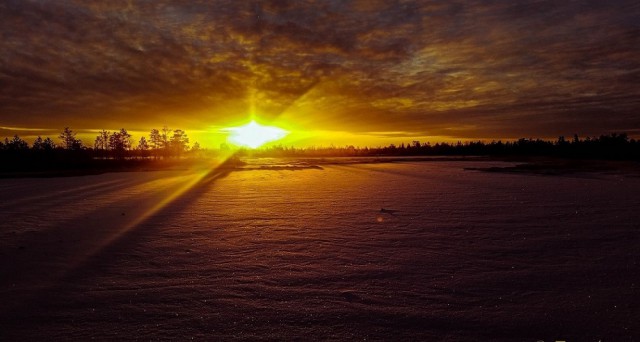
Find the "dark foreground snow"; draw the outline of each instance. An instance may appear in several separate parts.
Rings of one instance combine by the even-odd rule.
[[[464,171],[465,162],[410,162],[387,164],[346,164],[300,170],[274,169],[215,173],[201,180],[195,172],[141,172],[65,178],[0,179],[0,340],[136,340],[181,339],[216,340],[241,339],[398,340],[615,341],[640,340],[640,264],[640,178],[618,175],[537,176]]]

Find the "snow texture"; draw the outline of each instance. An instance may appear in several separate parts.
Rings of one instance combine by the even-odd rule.
[[[292,171],[286,168],[270,167],[220,173],[199,181],[196,171],[173,171],[118,173],[67,178],[1,179],[0,228],[0,340],[185,340],[273,339],[284,340],[508,340],[640,340],[639,254],[640,238],[640,179],[623,175],[583,174],[564,176],[486,173],[462,168],[503,165],[497,162],[440,162],[341,164]]]

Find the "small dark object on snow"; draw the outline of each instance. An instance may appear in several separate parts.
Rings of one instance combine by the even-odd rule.
[[[396,210],[394,210],[382,208],[380,210],[381,213],[387,213],[392,215],[398,211]]]

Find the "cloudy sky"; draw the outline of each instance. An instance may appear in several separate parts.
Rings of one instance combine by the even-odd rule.
[[[635,0],[534,1],[344,0],[305,1],[169,0],[142,1],[0,0],[0,136],[19,134],[26,136],[54,134],[66,126],[89,135],[93,130],[126,128],[135,132],[146,132],[155,127],[183,128],[199,139],[218,135],[221,128],[255,119],[307,134],[304,142],[345,144],[353,142],[372,145],[415,138],[436,140],[553,137],[560,135],[593,135],[617,131],[640,135],[640,4]]]

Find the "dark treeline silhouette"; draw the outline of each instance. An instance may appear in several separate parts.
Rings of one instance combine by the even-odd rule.
[[[52,138],[38,136],[31,146],[24,140],[17,135],[0,142],[0,171],[7,172],[64,170],[99,169],[149,164],[149,160],[154,161],[163,160],[167,165],[167,160],[176,159],[186,156],[198,156],[202,150],[197,142],[189,148],[189,139],[185,131],[180,129],[172,130],[166,127],[160,130],[156,129],[151,130],[149,137],[142,137],[135,146],[129,132],[125,128],[112,132],[104,130],[99,132],[95,139],[93,147],[85,145],[69,127],[65,127],[59,135],[57,144]]]
[[[148,137],[141,137],[136,145],[125,128],[112,132],[103,130],[98,133],[92,147],[85,145],[70,128],[65,127],[58,137],[59,143],[55,143],[51,138],[38,136],[31,146],[17,135],[0,142],[0,171],[8,172],[93,169],[94,170],[148,165],[152,163],[163,164],[178,164],[185,158],[207,158],[214,157],[218,154],[229,154],[230,147],[223,143],[219,151],[202,150],[197,142],[190,147],[187,133],[180,129],[172,130],[166,127],[151,130]],[[576,135],[571,139],[560,137],[555,141],[547,141],[539,139],[521,139],[514,141],[439,143],[433,144],[414,141],[410,143],[373,148],[348,146],[342,147],[314,147],[302,148],[275,146],[254,150],[240,149],[234,152],[234,156],[279,157],[353,157],[388,156],[468,156],[521,157],[534,156],[583,159],[640,160],[640,141],[630,139],[626,133],[615,133],[581,139]]]
[[[113,132],[102,130],[95,139],[93,151],[96,158],[108,159],[155,158],[153,159],[182,157],[186,152],[196,152],[200,150],[199,144],[196,142],[193,147],[189,148],[189,139],[185,131],[180,129],[172,130],[164,126],[161,130],[156,129],[152,129],[148,138],[144,136],[139,139],[138,144],[134,146],[130,134],[124,128],[119,131]]]
[[[421,143],[417,140],[407,144],[394,145],[372,148],[367,147],[361,148],[352,146],[340,147],[314,147],[301,149],[291,147],[275,146],[251,152],[252,156],[306,156],[311,157],[352,156],[485,156],[506,157],[533,156],[586,159],[640,160],[640,141],[630,139],[626,133],[613,133],[613,134],[581,139],[576,135],[569,141],[562,136],[556,141],[547,141],[539,139],[521,139],[514,141],[494,141],[487,143],[481,141],[449,143]]]

